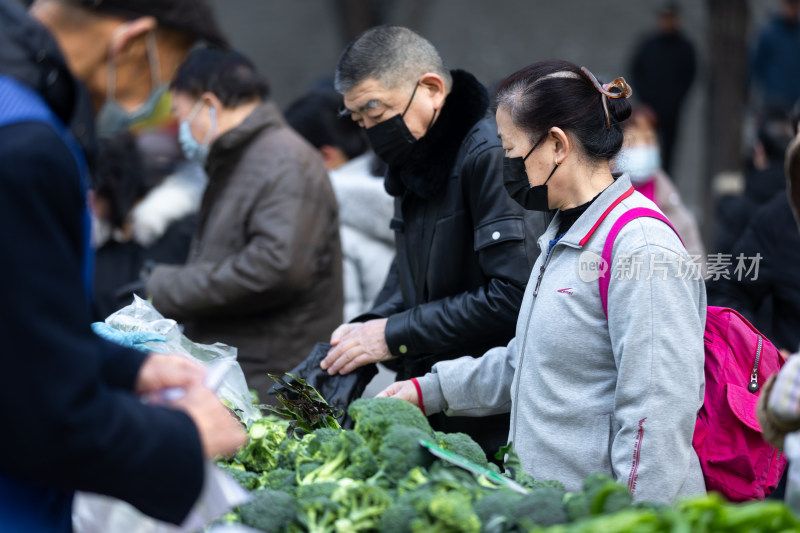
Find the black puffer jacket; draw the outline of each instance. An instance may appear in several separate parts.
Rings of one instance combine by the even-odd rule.
[[[396,233],[397,250],[395,287],[391,296],[362,318],[387,317],[386,340],[391,353],[397,356],[398,380],[426,374],[437,361],[466,355],[479,356],[492,347],[507,344],[513,336],[524,289],[538,254],[537,239],[546,228],[547,216],[543,213],[525,211],[509,197],[503,185],[502,170],[504,154],[493,117],[487,117],[488,93],[472,75],[462,71],[453,71],[454,83],[440,117],[416,146],[411,159],[400,168],[390,168],[386,180],[386,189],[396,197],[396,210],[392,225]]]

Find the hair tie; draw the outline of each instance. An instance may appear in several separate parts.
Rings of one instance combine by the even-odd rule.
[[[616,78],[613,82],[606,84],[600,84],[596,77],[585,67],[581,67],[581,70],[593,84],[597,91],[601,93],[601,98],[606,124],[606,129],[610,131],[611,127],[610,113],[608,107],[608,98],[628,98],[633,94],[632,90],[623,77]],[[618,92],[611,92],[612,87],[618,89]]]

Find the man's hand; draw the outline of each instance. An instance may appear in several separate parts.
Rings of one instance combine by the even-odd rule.
[[[338,345],[342,338],[348,333],[354,329],[359,327],[363,324],[360,321],[355,323],[347,323],[343,324],[338,327],[334,331],[331,336],[330,343],[333,347],[334,346]]]
[[[233,455],[241,447],[247,444],[248,437],[241,423],[229,409],[221,403],[214,393],[203,385],[195,385],[186,389],[186,395],[169,406],[184,410],[193,420],[197,428],[202,445],[204,457],[209,459]]]
[[[320,364],[321,368],[327,370],[331,376],[337,373],[346,374],[364,365],[388,360],[392,358],[385,340],[385,331],[387,319],[374,319],[361,324],[349,324],[340,326],[332,335],[331,343],[333,347]],[[346,330],[344,326],[350,326]]]
[[[170,388],[182,388],[187,389],[193,386],[202,385],[206,370],[199,364],[194,362],[186,357],[178,355],[170,355],[151,353],[145,360],[140,369],[135,385],[134,392],[141,395],[153,393]]]
[[[416,388],[410,379],[393,383],[375,396],[378,397],[392,397],[401,399],[406,401],[420,408],[420,403],[418,394]]]
[[[191,417],[197,428],[201,441],[204,457],[211,459],[219,456],[228,456],[234,454],[239,448],[247,443],[247,435],[240,422],[204,383],[206,371],[201,365],[183,356],[151,353],[141,367],[135,386],[135,393],[149,397],[152,402],[183,410]],[[176,388],[184,389],[185,393],[180,399],[169,403],[158,394],[162,391]]]

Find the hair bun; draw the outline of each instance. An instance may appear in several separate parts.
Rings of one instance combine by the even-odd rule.
[[[608,103],[609,111],[614,120],[619,123],[630,117],[632,112],[632,106],[627,98],[609,98]]]

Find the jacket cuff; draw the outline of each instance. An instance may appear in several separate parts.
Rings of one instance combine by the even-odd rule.
[[[101,348],[102,374],[105,381],[109,386],[132,391],[136,383],[140,369],[149,353],[123,347],[98,337],[98,339],[102,344]]]
[[[409,312],[406,311],[390,316],[387,320],[385,331],[385,339],[391,355],[402,357],[410,355],[414,355],[417,353],[410,341],[408,332],[409,328]]]
[[[441,412],[445,409],[445,400],[442,392],[438,374],[434,373],[429,373],[424,376],[416,378],[419,393],[424,404],[424,411],[427,416]]]
[[[774,384],[778,374],[777,373],[770,376],[762,388],[757,404],[756,412],[762,431],[762,437],[779,451],[783,450],[785,436],[789,433],[800,430],[800,422],[792,424],[784,422],[775,415],[768,407],[769,401],[769,397],[772,392]]]

